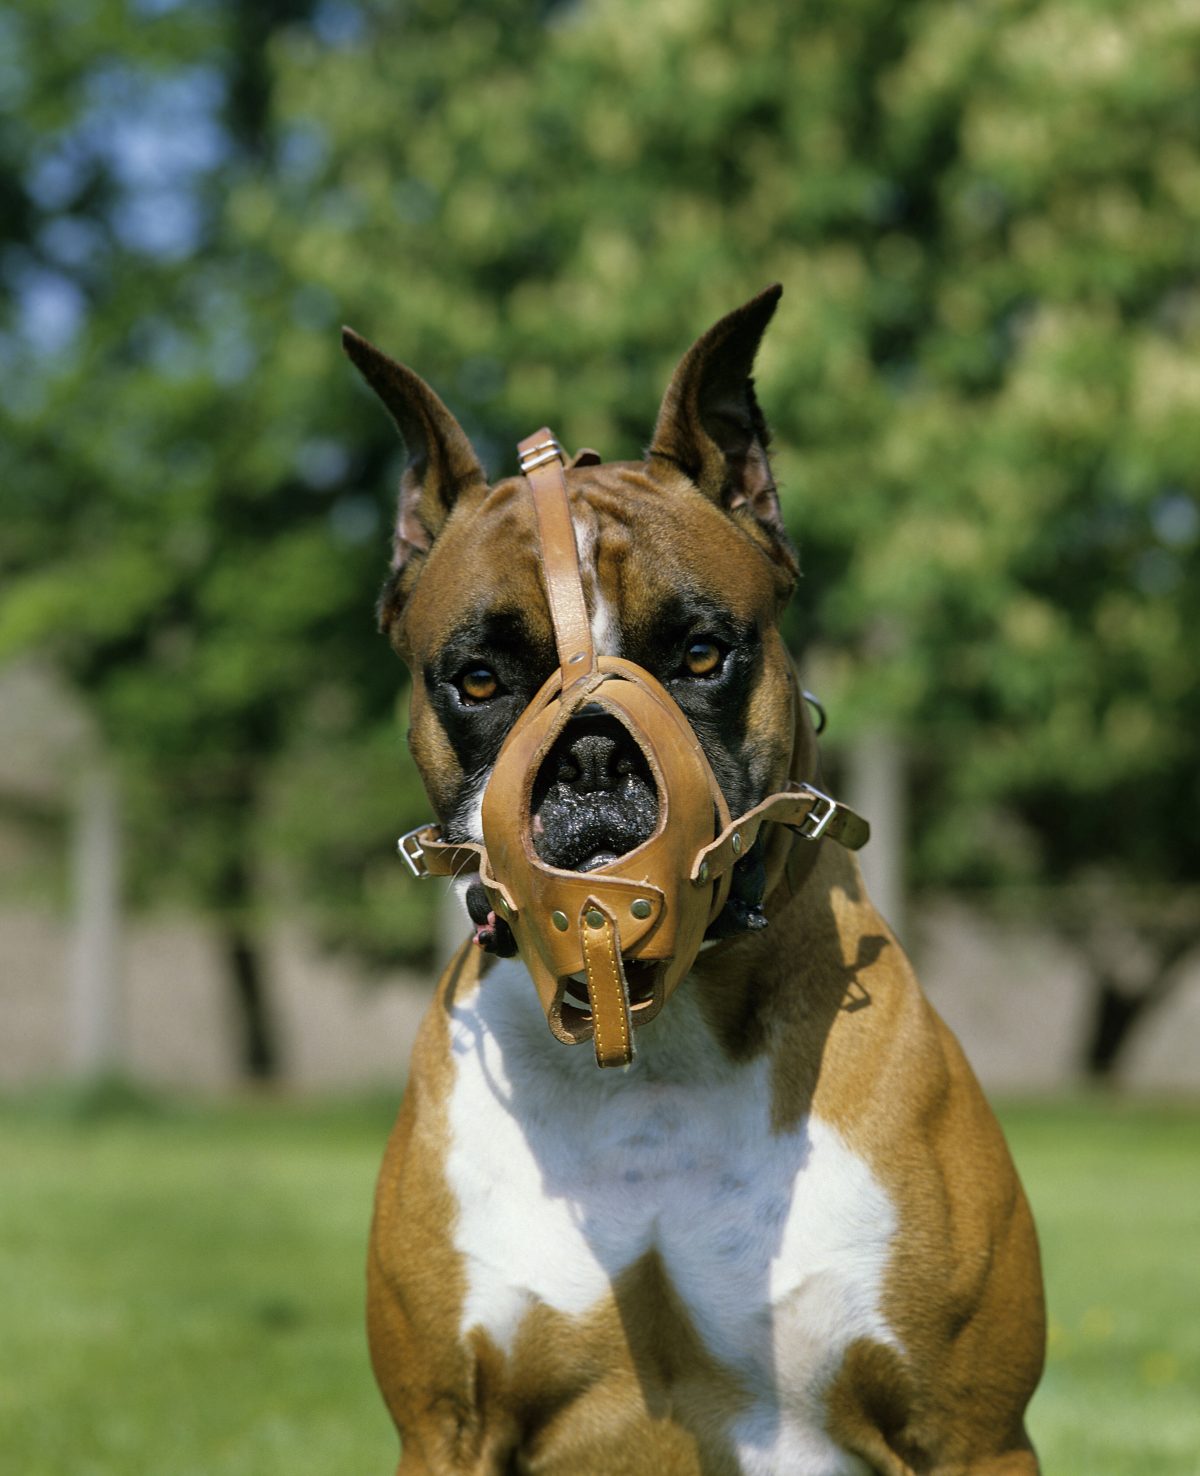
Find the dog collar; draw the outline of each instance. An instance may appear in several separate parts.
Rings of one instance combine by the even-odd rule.
[[[812,843],[827,837],[852,850],[866,844],[870,829],[863,817],[809,783],[794,781],[734,819],[693,729],[679,705],[647,670],[622,658],[596,655],[586,606],[565,477],[566,457],[553,434],[546,427],[519,443],[520,464],[532,496],[559,665],[509,731],[483,795],[483,843],[445,841],[437,824],[420,825],[399,838],[398,850],[416,877],[477,873],[496,913],[510,925],[556,1038],[572,1045],[591,1038],[599,1066],[624,1065],[634,1057],[634,1030],[654,1017],[694,962],[707,929],[725,907],[734,865],[752,850],[764,823],[782,824]],[[655,830],[642,844],[591,872],[566,871],[541,861],[534,844],[531,809],[533,787],[554,743],[585,708],[618,721],[641,751],[657,788],[658,814]]]

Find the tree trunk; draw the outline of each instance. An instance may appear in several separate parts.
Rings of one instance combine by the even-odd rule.
[[[239,1057],[242,1071],[250,1080],[265,1081],[277,1078],[281,1070],[281,1056],[261,950],[254,923],[254,884],[251,867],[245,855],[246,841],[231,854],[223,870],[218,895],[222,918],[222,941],[232,987],[237,1025]]]
[[[1135,1026],[1151,1001],[1150,994],[1134,995],[1118,990],[1110,978],[1100,978],[1094,999],[1092,1018],[1085,1044],[1085,1068],[1088,1076],[1095,1081],[1107,1084],[1113,1080],[1116,1068]]]
[[[72,836],[72,889],[73,934],[69,979],[69,1059],[73,1074],[92,1080],[119,1069],[122,1063],[122,996],[119,968],[120,904],[120,832],[119,799],[116,780],[111,770],[99,762],[85,771],[77,798]]]
[[[859,855],[862,874],[872,902],[903,943],[905,930],[905,877],[904,860],[907,841],[907,803],[904,747],[892,733],[880,728],[863,733],[850,747],[846,757],[846,786],[848,802],[867,819],[871,827],[871,839]]]
[[[1093,950],[1091,959],[1092,975],[1096,986],[1090,1024],[1084,1044],[1083,1064],[1090,1079],[1099,1084],[1111,1084],[1139,1023],[1173,994],[1185,975],[1179,966],[1193,948],[1196,935],[1192,925],[1140,929],[1138,940],[1146,950],[1141,968],[1132,972],[1131,979],[1119,978],[1114,970],[1099,963]]]
[[[263,1081],[277,1078],[280,1068],[280,1059],[272,1013],[269,1007],[263,967],[259,948],[247,929],[236,923],[225,927],[224,947],[231,974],[238,1017],[240,1061],[244,1074],[253,1079]]]

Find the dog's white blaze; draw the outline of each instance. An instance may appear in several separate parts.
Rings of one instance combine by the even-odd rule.
[[[619,638],[618,631],[611,607],[599,584],[597,579],[594,583],[594,606],[590,624],[594,646],[598,655],[619,656]]]
[[[657,1252],[706,1347],[742,1381],[753,1402],[731,1432],[747,1472],[844,1476],[867,1469],[835,1447],[823,1430],[822,1397],[849,1343],[860,1336],[897,1345],[879,1307],[896,1211],[878,1182],[832,1126],[811,1115],[787,1133],[770,1132],[770,1082],[765,1061],[736,1065],[719,1052],[684,984],[661,1019],[640,1030],[638,1058],[624,1071],[599,1071],[589,1046],[567,1047],[552,1039],[526,970],[514,959],[493,967],[474,996],[456,1005],[450,1025],[456,1078],[449,1104],[448,1182],[459,1206],[454,1238],[468,1277],[461,1331],[480,1326],[507,1350],[527,1309],[539,1301],[567,1315],[581,1315],[608,1296],[611,1280],[651,1249]]]
[[[593,642],[597,655],[619,656],[619,631],[612,607],[601,587],[595,561],[596,549],[595,526],[577,515],[573,522],[579,565],[585,584],[590,583],[593,600],[593,608],[590,625]]]
[[[492,770],[490,767],[487,772],[477,783],[468,805],[465,820],[465,834],[477,840],[482,840],[482,806],[484,793],[491,777]]]
[[[761,1405],[750,1414],[736,1421],[732,1429],[733,1442],[738,1453],[743,1476],[782,1476],[802,1472],[806,1476],[870,1476],[871,1468],[860,1458],[837,1447],[827,1434],[811,1421],[780,1420],[775,1407]]]

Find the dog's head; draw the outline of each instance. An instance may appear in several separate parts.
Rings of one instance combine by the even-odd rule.
[[[645,459],[604,464],[593,452],[580,453],[565,473],[586,601],[597,653],[627,658],[656,677],[688,718],[733,815],[743,813],[786,778],[793,745],[791,671],[775,623],[797,576],[796,558],[783,525],[768,459],[768,432],[751,381],[754,356],[781,293],[775,286],[717,323],[684,355],[667,389]],[[394,417],[410,454],[402,480],[391,571],[379,604],[381,625],[413,671],[410,745],[447,840],[481,840],[480,801],[505,737],[558,663],[527,482],[518,476],[490,484],[468,439],[445,405],[418,376],[348,331],[346,350]],[[657,791],[644,754],[613,716],[584,708],[560,735],[536,775],[532,798],[534,841],[543,862],[570,871],[594,870],[636,847],[652,833],[658,820]]]

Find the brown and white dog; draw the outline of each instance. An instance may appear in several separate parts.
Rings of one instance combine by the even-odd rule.
[[[399,1472],[558,1476],[901,1473],[1026,1476],[1038,1471],[1023,1415],[1043,1365],[1044,1315],[1035,1228],[999,1129],[956,1042],[924,998],[901,948],[866,896],[853,855],[827,839],[812,842],[776,825],[739,865],[731,898],[691,971],[659,1016],[637,1032],[637,1058],[623,1070],[599,1071],[592,1053],[554,1040],[529,977],[476,886],[466,893],[482,949],[466,944],[442,979],[415,1046],[408,1088],[379,1182],[369,1261],[369,1330],[374,1369],[403,1441]],[[816,745],[776,625],[797,573],[768,465],[766,430],[749,375],[780,291],[773,288],[718,323],[687,352],[668,388],[646,459],[609,464],[583,452],[566,475],[594,643],[651,671],[688,716],[735,816],[794,775],[818,777]],[[348,332],[346,348],[397,421],[409,449],[382,623],[413,672],[410,745],[447,838],[480,840],[480,797],[503,739],[556,662],[527,485],[519,476],[491,485],[452,414],[418,377]],[[572,871],[601,866],[646,838],[656,805],[643,762],[610,724],[582,722],[566,733],[534,798],[546,859]]]

